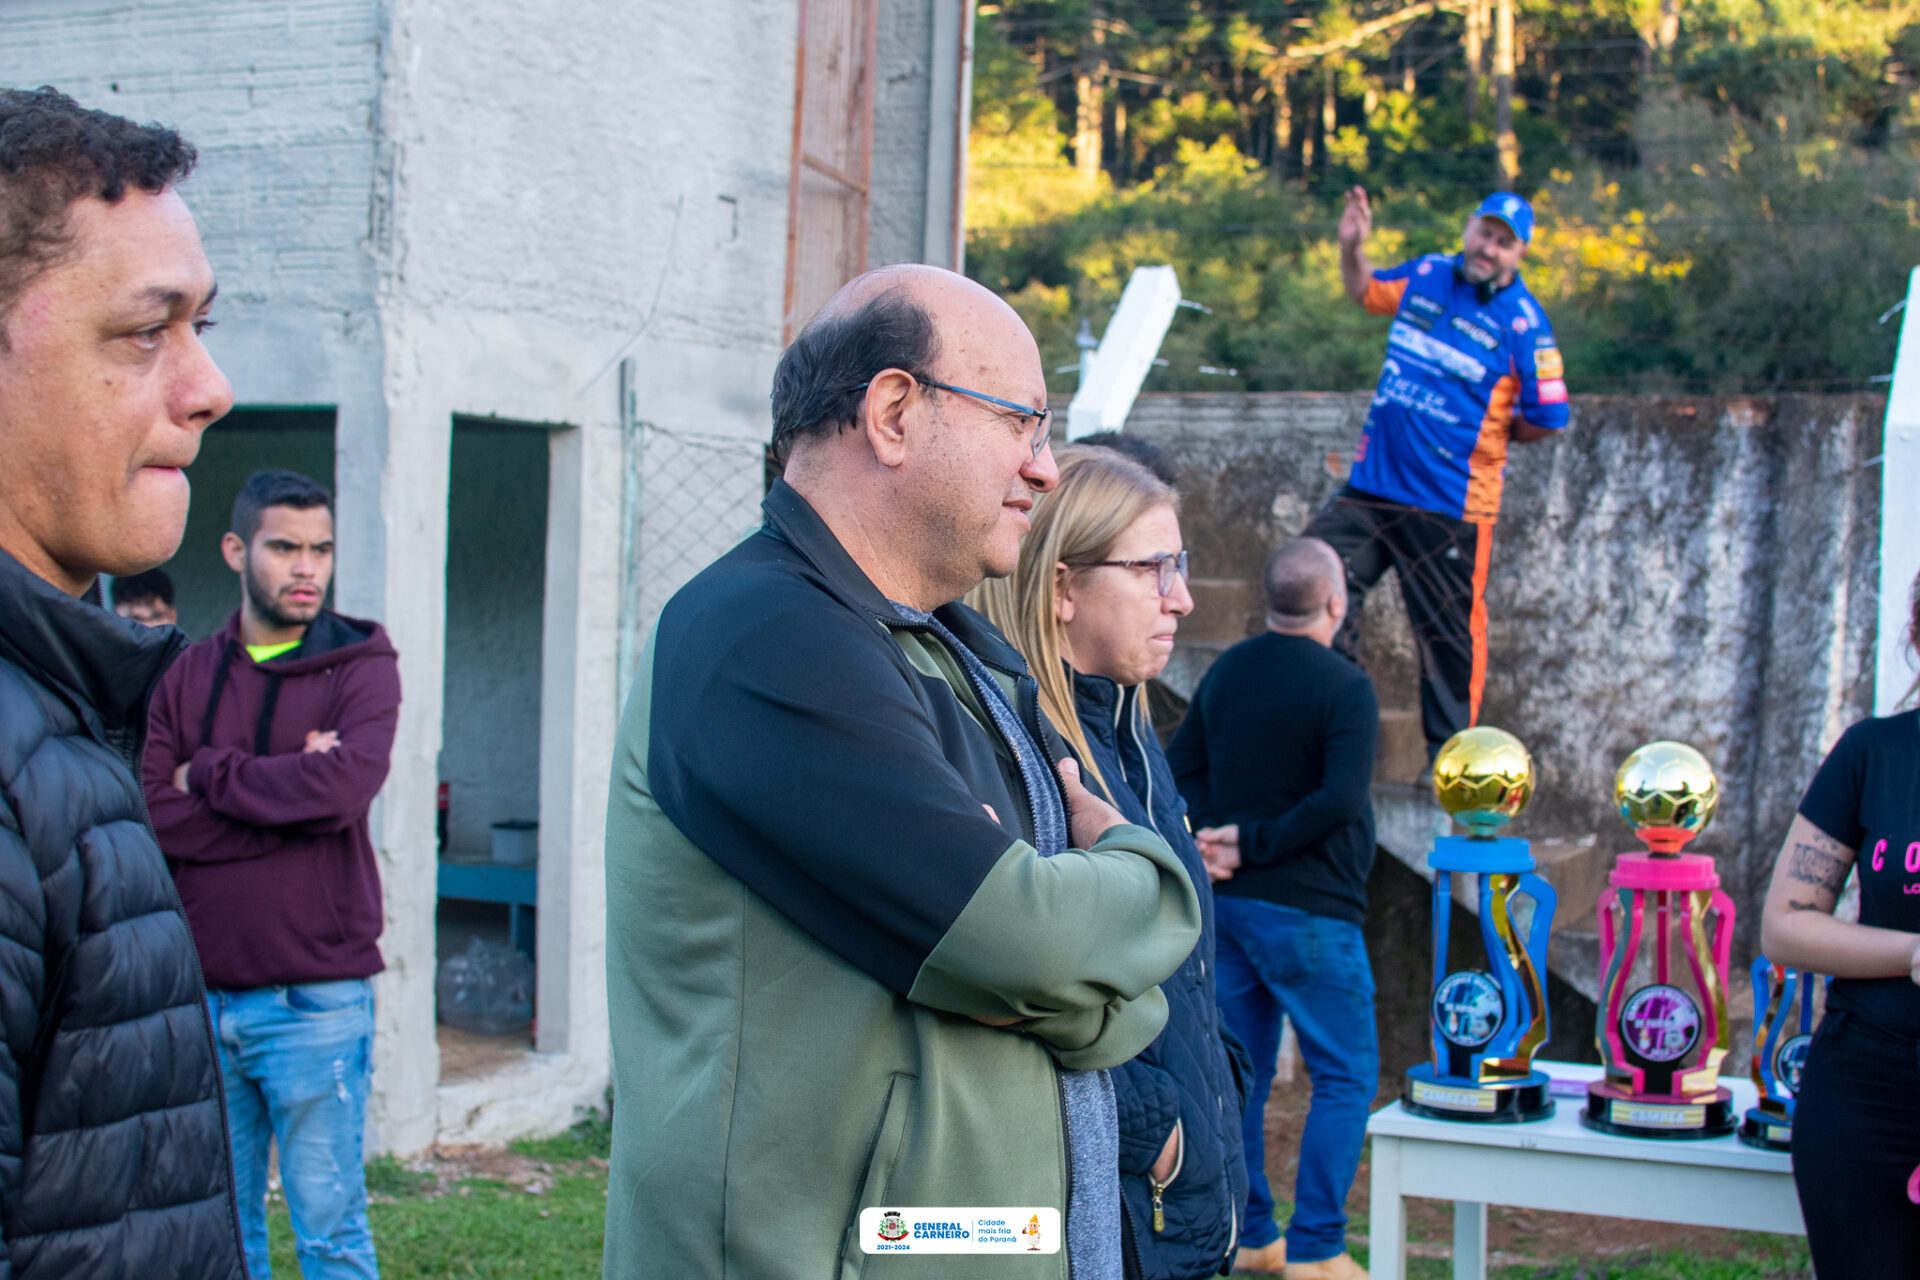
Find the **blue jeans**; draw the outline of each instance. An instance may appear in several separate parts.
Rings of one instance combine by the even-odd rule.
[[[208,993],[222,1070],[246,1261],[254,1280],[270,1277],[265,1205],[270,1137],[278,1147],[280,1170],[304,1280],[370,1280],[379,1274],[368,1221],[363,1162],[363,1139],[373,1023],[371,983],[363,979]]]
[[[1216,898],[1217,942],[1216,987],[1223,1019],[1250,1051],[1254,1073],[1241,1123],[1250,1186],[1241,1243],[1248,1248],[1264,1247],[1279,1237],[1265,1164],[1264,1113],[1275,1069],[1283,1014],[1291,1020],[1312,1085],[1312,1100],[1302,1139],[1291,1221],[1286,1229],[1288,1261],[1309,1262],[1331,1258],[1345,1251],[1346,1199],[1357,1171],[1369,1111],[1378,1085],[1379,1055],[1374,1016],[1374,985],[1362,932],[1357,925],[1258,900],[1223,896]]]

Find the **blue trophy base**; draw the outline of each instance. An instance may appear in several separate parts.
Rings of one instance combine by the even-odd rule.
[[[1791,1121],[1765,1111],[1758,1106],[1745,1112],[1737,1133],[1739,1140],[1749,1146],[1770,1151],[1789,1151],[1792,1131]]]
[[[1547,1119],[1555,1113],[1548,1075],[1535,1069],[1527,1077],[1489,1083],[1439,1075],[1428,1062],[1410,1068],[1400,1102],[1405,1112],[1427,1118],[1466,1123],[1523,1123]]]

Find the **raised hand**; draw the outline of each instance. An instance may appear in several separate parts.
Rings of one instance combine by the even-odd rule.
[[[1364,188],[1356,185],[1347,192],[1338,230],[1338,241],[1344,248],[1356,248],[1363,244],[1372,231],[1372,217],[1369,199]]]

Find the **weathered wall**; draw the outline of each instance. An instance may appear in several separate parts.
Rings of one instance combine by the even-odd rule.
[[[1753,954],[1758,905],[1776,850],[1809,777],[1839,732],[1870,709],[1877,561],[1881,398],[1789,396],[1745,399],[1579,398],[1566,436],[1513,451],[1489,584],[1490,666],[1483,721],[1513,730],[1531,747],[1539,774],[1536,798],[1515,833],[1573,844],[1591,839],[1602,856],[1635,844],[1610,807],[1611,781],[1619,762],[1639,743],[1665,737],[1694,743],[1714,763],[1723,789],[1719,816],[1696,848],[1714,854],[1741,912],[1739,956]],[[1296,533],[1342,478],[1369,399],[1363,395],[1142,395],[1126,428],[1165,445],[1183,468],[1184,532],[1193,556],[1197,607],[1169,680],[1184,693],[1219,648],[1259,626],[1258,569],[1270,546]],[[1412,654],[1390,579],[1369,597],[1365,651],[1382,695],[1383,719],[1398,717],[1401,754],[1417,735]]]
[[[871,266],[923,260],[926,206],[925,175],[929,142],[934,128],[933,78],[930,60],[937,7],[933,0],[879,0],[879,28],[876,40],[876,74],[868,262]]]
[[[965,129],[970,113],[970,68],[968,64],[973,8],[972,0],[879,0],[876,48],[876,81],[868,265],[918,261],[960,270],[955,222],[960,215]]]
[[[542,643],[549,441],[538,428],[495,428],[462,420],[453,435],[446,594],[447,628],[440,777],[450,788],[449,848],[483,856],[490,851],[492,823],[517,819],[538,820]]]
[[[379,145],[381,6],[379,0],[203,0],[192,3],[115,0],[8,0],[0,27],[0,84],[53,84],[85,104],[178,128],[198,149],[201,163],[181,192],[192,209],[221,290],[208,345],[243,406],[337,405],[344,438],[373,440],[372,455],[343,455],[338,480],[343,509],[359,531],[339,547],[338,600],[346,612],[379,617],[386,532],[381,522],[378,457],[385,430],[375,256],[385,224]]]
[[[375,1149],[497,1138],[566,1123],[575,1104],[599,1101],[609,1066],[604,985],[603,818],[622,663],[665,595],[754,522],[783,299],[797,16],[788,0],[728,0],[696,10],[661,0],[581,0],[558,22],[547,9],[507,0],[9,0],[0,27],[0,83],[55,83],[91,104],[176,125],[202,149],[203,169],[186,188],[223,289],[210,345],[244,405],[337,408],[338,607],[383,621],[399,647],[405,696],[389,779],[372,817],[388,907],[369,1129]],[[456,414],[546,426],[548,500],[539,612],[540,1052],[514,1076],[439,1088],[433,1031],[434,801],[445,720],[448,590],[452,429]],[[932,126],[908,117],[941,99],[938,45],[910,0],[888,0],[886,179],[875,187],[875,222],[902,245],[927,218],[929,159],[910,153]]]

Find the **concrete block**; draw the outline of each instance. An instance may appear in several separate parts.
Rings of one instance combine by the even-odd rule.
[[[1427,768],[1426,746],[1419,713],[1410,709],[1383,708],[1380,713],[1379,728],[1373,777],[1376,782],[1395,783],[1419,787]]]
[[[1193,612],[1179,623],[1178,638],[1182,644],[1207,643],[1230,646],[1258,632],[1263,624],[1258,581],[1241,578],[1195,578],[1188,582],[1194,602]]]

